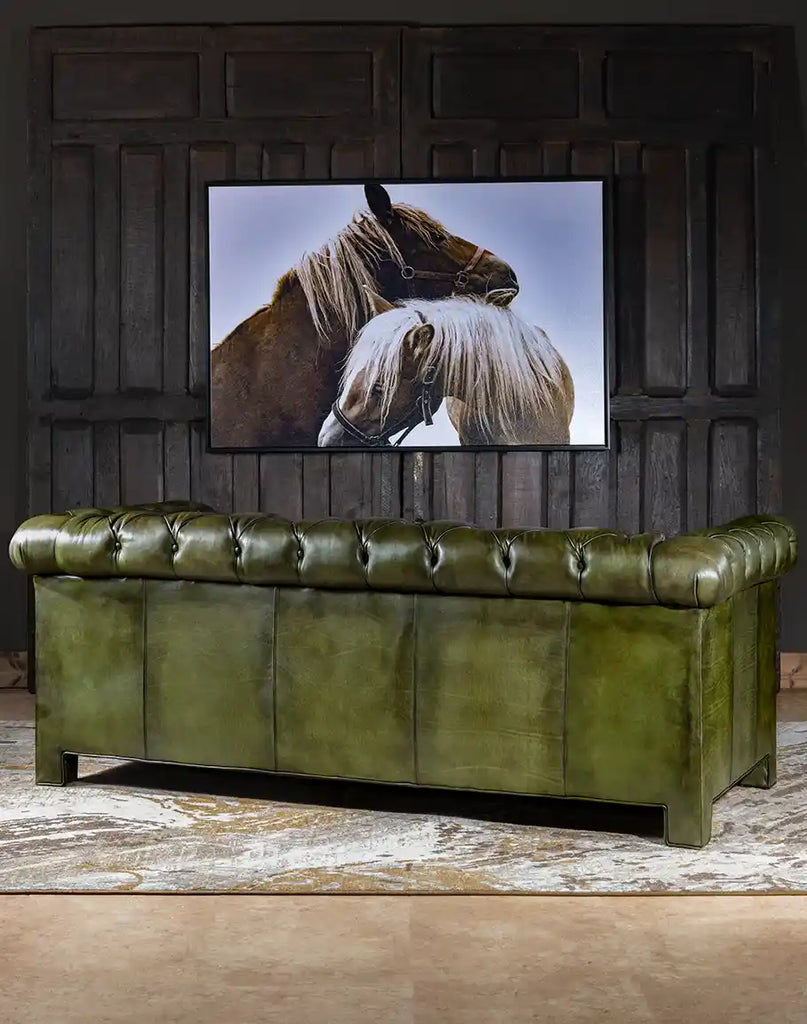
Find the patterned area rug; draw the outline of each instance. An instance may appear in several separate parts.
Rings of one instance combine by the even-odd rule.
[[[715,804],[713,841],[701,851],[668,848],[661,838],[661,811],[596,804],[455,794],[349,783],[340,783],[87,758],[80,759],[80,782],[66,788],[38,787],[33,784],[33,727],[26,722],[0,724],[0,889],[4,891],[90,891],[333,893],[699,893],[807,891],[807,722],[779,724],[779,784],[771,791],[735,788]]]

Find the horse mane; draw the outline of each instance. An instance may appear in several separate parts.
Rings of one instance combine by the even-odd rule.
[[[391,259],[400,267],[405,266],[405,260],[390,232],[368,209],[357,212],[346,226],[317,251],[304,253],[298,264],[279,281],[273,300],[286,291],[296,277],[302,288],[316,332],[326,339],[334,327],[334,319],[352,338],[373,312],[366,290],[378,288],[372,272],[383,259]],[[392,208],[405,226],[430,247],[435,247],[446,232],[442,225],[423,211],[403,203],[395,203]]]
[[[495,427],[512,442],[520,420],[537,419],[560,401],[569,401],[571,384],[567,366],[542,329],[523,320],[511,309],[489,304],[478,298],[462,296],[432,300],[411,299],[369,320],[356,338],[344,366],[341,385],[344,389],[360,371],[363,375],[363,389],[368,393],[374,386],[382,392],[382,422],[400,385],[401,346],[409,330],[422,324],[419,313],[434,327],[434,337],[424,360],[437,369],[444,393],[460,399],[465,405],[464,421],[477,423],[488,433]]]

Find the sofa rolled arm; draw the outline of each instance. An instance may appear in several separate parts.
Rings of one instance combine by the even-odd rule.
[[[726,525],[709,528],[670,538],[655,547],[652,558],[654,583],[659,603],[697,607],[709,607],[726,600],[741,590],[776,578],[795,566],[798,555],[797,534],[791,523],[783,517],[771,515],[750,515],[732,521]]]

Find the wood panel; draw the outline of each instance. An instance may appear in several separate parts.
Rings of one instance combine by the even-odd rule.
[[[747,148],[716,147],[713,153],[713,172],[715,181],[714,242],[714,376],[715,390],[721,394],[752,393],[756,385],[756,351],[754,237],[754,204],[753,153]]]
[[[611,258],[615,298],[610,316],[611,445],[609,452],[508,453],[500,457],[499,473],[458,471],[454,482],[466,492],[448,494],[445,456],[433,456],[433,476],[419,491],[407,482],[407,508],[433,500],[433,511],[459,507],[485,523],[498,502],[500,522],[513,525],[529,520],[557,528],[613,522],[625,530],[656,529],[671,532],[697,527],[764,504],[776,490],[776,373],[762,368],[777,365],[778,337],[769,317],[764,353],[755,331],[761,308],[756,281],[764,281],[775,304],[771,247],[759,254],[762,209],[770,216],[769,192],[754,179],[760,162],[774,176],[766,147],[770,143],[771,33],[763,29],[574,27],[482,27],[405,29],[403,57],[404,93],[402,149],[404,174],[436,178],[470,174],[496,151],[493,174],[503,177],[604,173],[611,179]],[[545,65],[550,94],[519,100],[512,82],[541,74],[541,59],[552,54]],[[735,481],[722,486],[734,461]],[[761,472],[757,461],[764,451],[767,467]],[[767,259],[768,277],[756,264]],[[573,86],[569,68],[579,69]]]
[[[431,98],[434,118],[491,118],[501,121],[509,118],[575,118],[579,109],[579,62],[577,51],[523,49],[509,54],[508,59],[498,65],[494,76],[490,76],[490,55],[486,53],[449,52],[435,54],[432,61]]]
[[[120,391],[162,392],[163,336],[163,236],[162,223],[163,201],[163,170],[162,151],[157,148],[144,149],[124,147],[121,153],[121,169],[120,309],[121,321],[120,344]]]
[[[770,58],[772,29],[540,27],[257,26],[39,29],[32,40],[29,284],[29,509],[156,497],[197,497],[223,509],[266,510],[296,517],[385,515],[561,527],[614,523],[625,530],[694,528],[760,507],[775,511],[780,501],[776,241],[768,213],[776,187],[775,154],[768,152],[774,68]],[[396,177],[611,175],[614,302],[610,316],[611,447],[606,452],[226,454],[208,452],[204,419],[209,352],[205,307],[204,182],[216,180]]]
[[[170,26],[38,30],[32,34],[31,175],[32,202],[29,384],[30,504],[43,510],[81,493],[107,504],[151,497],[197,497],[223,509],[264,509],[298,517],[331,513],[401,515],[400,454],[337,458],[332,478],[330,455],[233,455],[208,452],[205,420],[209,348],[206,313],[205,182],[230,178],[245,180],[395,176],[400,172],[399,29],[367,26]],[[83,458],[88,464],[71,479]]]
[[[267,118],[353,116],[366,114],[372,111],[372,54],[368,52],[254,52],[228,53],[226,57],[226,108],[228,116]]]
[[[137,421],[123,421],[120,425],[120,458],[121,466],[120,489],[121,501],[125,504],[134,504],[164,499],[163,425],[156,421],[141,420]]]
[[[53,115],[55,120],[113,120],[191,118],[198,114],[198,59],[194,53],[152,53],[108,52],[104,53],[56,53],[53,57]]]
[[[53,206],[51,264],[51,385],[54,392],[64,396],[87,396],[93,390],[93,317],[94,247],[93,224],[94,183],[93,153],[90,146],[56,147],[53,154],[52,179],[52,202]]]
[[[606,106],[609,117],[676,120],[731,118],[750,121],[753,115],[754,79],[753,54],[746,52],[703,51],[696,53],[667,53],[657,49],[637,53],[610,51],[605,62]]]

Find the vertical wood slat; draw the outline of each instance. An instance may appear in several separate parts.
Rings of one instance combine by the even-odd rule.
[[[122,391],[147,391],[158,392],[162,390],[163,339],[163,169],[162,150],[154,147],[124,147],[121,152],[121,285],[120,386]]]
[[[408,519],[428,519],[432,517],[433,503],[433,463],[431,453],[420,451],[403,454],[402,463],[402,515]]]
[[[52,426],[50,420],[38,417],[29,419],[27,430],[28,440],[26,511],[29,516],[49,513],[52,509]]]
[[[690,394],[707,395],[710,389],[710,357],[712,334],[710,321],[709,228],[709,156],[708,145],[691,145],[686,152],[686,215],[687,249],[686,281],[687,307],[686,323],[688,376],[687,387]]]
[[[121,501],[121,460],[120,425],[116,422],[101,422],[94,425],[94,505],[101,507],[117,507]]]
[[[714,386],[718,394],[740,394],[752,392],[756,384],[756,349],[754,239],[754,189],[752,155],[750,148],[718,146],[713,149],[714,173],[714,248],[715,260],[713,271],[715,301],[714,320]]]
[[[330,516],[331,512],[330,503],[331,499],[330,482],[330,454],[304,454],[302,464],[302,510],[304,519],[317,519]]]
[[[166,393],[177,394],[186,392],[188,388],[189,326],[189,289],[188,266],[189,230],[188,219],[188,149],[186,145],[171,144],[164,148],[164,253],[163,284],[164,302],[162,332],[163,388]]]
[[[121,465],[120,482],[121,500],[126,505],[164,499],[164,461],[162,424],[158,421],[138,420],[134,421],[122,421],[120,425],[120,449]]]
[[[92,424],[80,421],[59,421],[52,424],[51,450],[52,454],[52,507],[61,511],[79,507],[93,507],[93,467],[94,461]]]
[[[686,529],[690,531],[705,528],[709,523],[709,470],[710,462],[709,447],[711,427],[711,421],[703,418],[693,418],[687,421],[687,438],[686,442],[687,460],[687,508]]]
[[[191,496],[190,467],[190,426],[185,421],[176,423],[166,423],[164,427],[163,456],[164,500],[181,499],[189,500]]]
[[[56,147],[53,153],[52,186],[51,285],[52,306],[51,337],[51,383],[56,394],[82,397],[91,393],[93,385],[94,258],[94,168],[93,149],[88,146]]]
[[[303,519],[303,455],[298,453],[284,454],[261,456],[260,463],[259,496],[259,510],[284,516],[292,520]]]
[[[433,486],[432,497],[432,514],[435,519],[443,519],[454,520],[465,523],[473,523],[474,519],[476,498],[476,469],[475,452],[435,452],[432,457]]]
[[[643,479],[645,488],[643,529],[647,531],[660,531],[668,535],[684,532],[687,514],[686,499],[686,423],[680,420],[652,420],[646,423]]]
[[[634,142],[618,142],[615,146],[614,210],[613,215],[615,256],[614,263],[615,291],[619,298],[615,312],[615,373],[612,379],[612,391],[619,394],[637,395],[642,393],[644,365],[645,266],[643,260],[636,258],[645,245],[645,184],[641,169],[641,145]]]
[[[686,338],[686,200],[684,156],[681,150],[667,147],[645,147],[643,154],[643,166],[646,176],[646,244],[645,253],[646,273],[645,314],[645,391],[651,395],[682,395],[687,387]]]
[[[111,394],[118,392],[120,377],[120,150],[117,144],[96,145],[95,152],[95,339],[94,352],[94,389],[96,393]]]
[[[190,498],[209,505],[219,512],[228,513],[236,511],[233,506],[233,457],[228,454],[207,452],[207,431],[205,421],[195,421],[190,424]]]
[[[517,452],[503,453],[501,460],[501,486],[502,502],[501,523],[502,527],[542,525],[546,523],[546,503],[547,491],[546,468],[546,456],[541,452]]]
[[[52,243],[53,157],[51,137],[52,77],[52,53],[46,37],[40,32],[33,32],[30,52],[28,183],[27,195],[29,212],[27,233],[28,267],[27,325],[28,329],[26,380],[29,400],[48,397],[51,387],[51,322],[52,312],[51,281]],[[32,419],[29,426],[28,447],[29,499],[31,508],[46,500],[44,511],[50,509],[50,490],[49,469],[45,497],[44,482],[38,475],[50,464],[50,425],[47,426],[47,454],[35,446],[45,441],[45,431],[42,424]],[[31,468],[36,465],[37,478],[31,479]]]
[[[747,420],[717,420],[712,423],[710,438],[710,482],[709,525],[718,525],[743,515],[756,508],[756,457],[757,443],[755,422]]]
[[[616,445],[616,499],[615,522],[618,529],[630,533],[639,532],[642,528],[642,487],[636,484],[642,480],[643,442],[643,425],[641,421],[621,421],[614,424],[614,434],[612,438],[612,444]]]
[[[781,328],[782,324],[781,293],[781,215],[777,216],[784,201],[777,167],[770,152],[758,147],[754,153],[754,215],[755,271],[754,292],[756,303],[755,327],[759,393],[769,404],[772,411],[759,418],[757,442],[757,507],[759,511],[775,513],[782,508],[782,468],[779,406],[786,401],[781,395]],[[765,75],[766,93],[769,85],[767,68]]]
[[[343,453],[335,452],[330,455],[330,514],[341,518],[366,518],[371,516],[373,503],[372,453]]]

